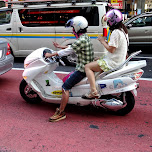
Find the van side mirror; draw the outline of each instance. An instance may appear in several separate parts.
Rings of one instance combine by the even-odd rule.
[[[127,27],[129,30],[132,26],[132,24],[128,24]]]

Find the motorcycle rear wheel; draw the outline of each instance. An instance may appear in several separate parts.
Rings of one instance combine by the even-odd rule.
[[[32,104],[40,103],[42,100],[36,92],[31,89],[33,88],[29,87],[29,86],[25,80],[23,79],[20,84],[19,88],[20,92],[21,95],[26,102]]]
[[[121,116],[123,116],[127,114],[132,111],[133,107],[134,108],[135,103],[134,94],[133,96],[132,92],[128,91],[130,92],[125,92],[126,96],[125,94],[125,98],[127,105],[123,108],[119,110],[114,112],[114,114]],[[122,100],[123,102],[123,93],[121,98]]]

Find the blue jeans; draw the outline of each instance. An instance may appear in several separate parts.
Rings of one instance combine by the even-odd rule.
[[[62,86],[63,89],[65,90],[69,90],[75,85],[81,81],[85,76],[86,78],[86,73],[78,71],[73,71],[75,72],[70,75],[70,76],[65,82]]]

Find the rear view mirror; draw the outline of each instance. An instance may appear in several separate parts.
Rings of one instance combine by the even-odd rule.
[[[130,29],[132,26],[132,24],[130,24],[126,26],[128,27],[126,28]]]

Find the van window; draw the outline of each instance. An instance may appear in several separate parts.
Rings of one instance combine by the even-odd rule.
[[[67,21],[73,17],[78,16],[83,16],[88,20],[89,26],[98,26],[99,24],[99,20],[98,7],[71,7],[67,8],[53,8],[35,9],[25,9],[19,10],[19,14],[21,22],[23,25],[24,26],[30,27],[37,26],[64,26]]]
[[[0,11],[0,25],[5,24],[11,23],[10,22],[12,14],[12,10],[6,10],[4,11]]]

